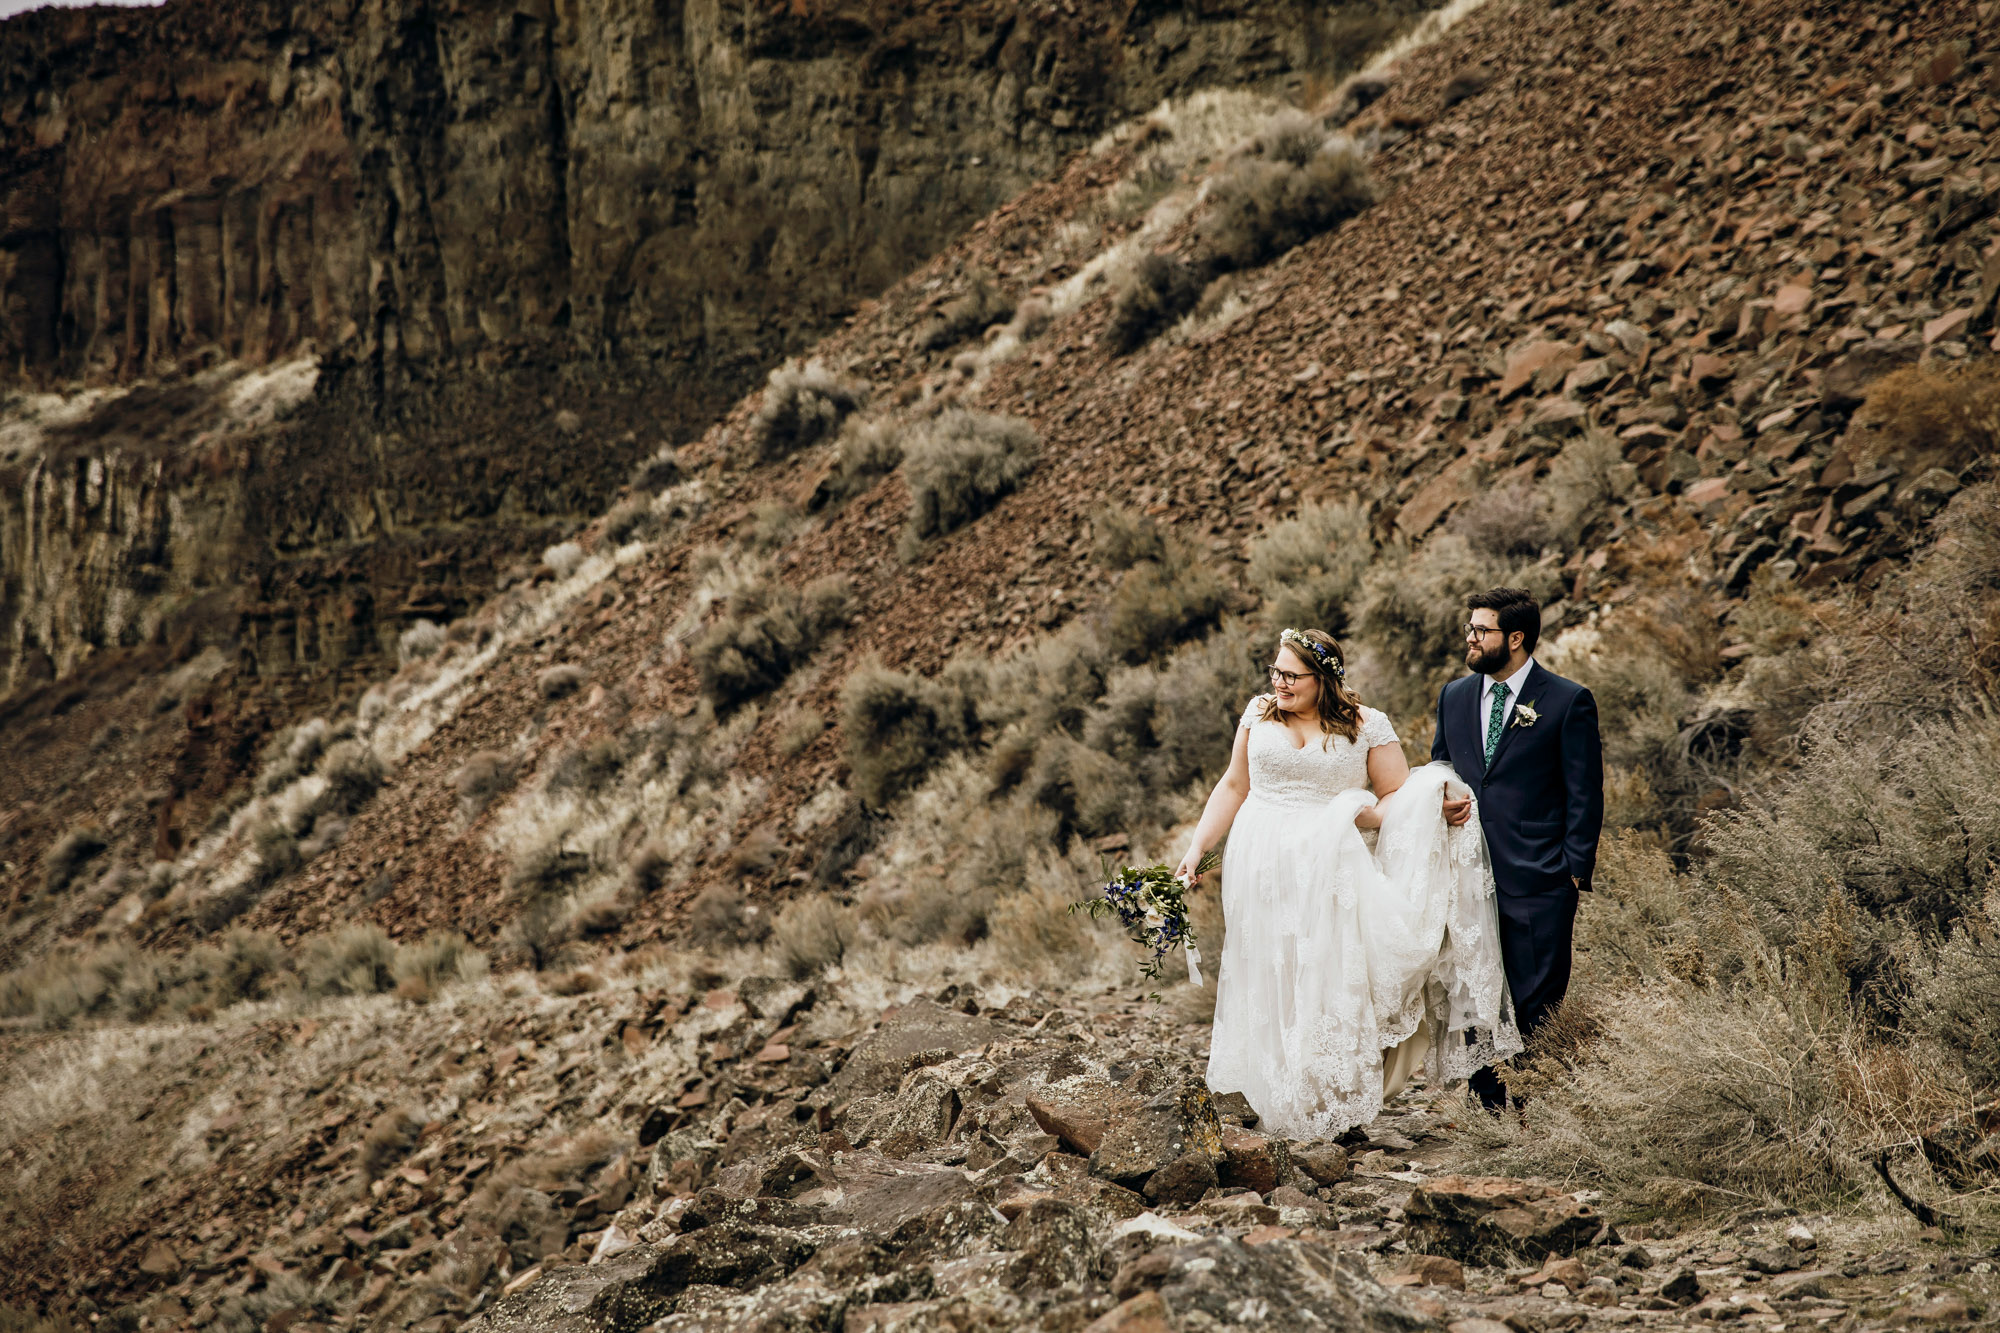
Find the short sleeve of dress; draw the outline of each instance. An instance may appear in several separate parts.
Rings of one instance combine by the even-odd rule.
[[[1239,723],[1239,728],[1249,728],[1261,720],[1264,706],[1269,696],[1261,694],[1252,698],[1246,706]]]
[[[1363,706],[1361,712],[1360,743],[1366,749],[1384,745],[1398,744],[1398,738],[1392,724],[1386,715],[1378,710]]]

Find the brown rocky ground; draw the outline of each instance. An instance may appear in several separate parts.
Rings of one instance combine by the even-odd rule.
[[[451,988],[425,1008],[388,998],[169,1029],[109,1029],[18,1044],[10,1062],[39,1085],[5,1094],[12,1161],[60,1177],[70,1210],[39,1220],[48,1260],[18,1252],[6,1282],[15,1303],[49,1300],[125,1328],[831,1329],[1349,1327],[1484,1333],[1707,1325],[1856,1329],[1963,1322],[1994,1299],[1991,1258],[1922,1234],[1911,1218],[1868,1221],[1750,1205],[1696,1224],[1614,1222],[1615,1201],[1465,1173],[1458,1097],[1414,1087],[1369,1130],[1328,1145],[1266,1139],[1239,1097],[1211,1098],[1198,1079],[1207,1041],[1203,998],[1180,984],[1158,1001],[1089,980],[1018,992],[962,954],[920,989],[921,959],[798,982],[762,974],[729,976],[694,958],[639,959],[593,992],[559,999],[517,977]],[[1128,966],[1128,946],[1113,940],[1098,962]]]

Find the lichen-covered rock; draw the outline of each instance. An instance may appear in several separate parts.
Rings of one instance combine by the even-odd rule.
[[[1199,1079],[1190,1078],[1176,1091],[1152,1099],[1128,1117],[1113,1122],[1090,1159],[1091,1175],[1131,1186],[1190,1152],[1217,1159],[1224,1149],[1221,1128],[1208,1089]]]
[[[1404,1206],[1411,1245],[1473,1263],[1505,1262],[1509,1256],[1544,1257],[1550,1254],[1568,1254],[1595,1236],[1602,1220],[1591,1207],[1551,1187],[1527,1181],[1493,1177],[1444,1176],[1433,1179],[1415,1189]]]
[[[986,1019],[952,1011],[927,1000],[920,999],[885,1013],[879,1028],[858,1043],[831,1083],[835,1093],[843,1097],[891,1093],[902,1084],[912,1058],[935,1052],[945,1056],[979,1048],[1001,1035],[998,1026]]]
[[[1009,1270],[1009,1281],[1016,1289],[1050,1289],[1111,1277],[1114,1269],[1109,1257],[1093,1234],[1091,1216],[1083,1207],[1047,1198],[1036,1202],[1007,1224],[998,1241],[1002,1247],[1020,1252]]]
[[[815,1245],[799,1232],[722,1222],[662,1245],[641,1245],[601,1264],[554,1267],[522,1291],[503,1298],[466,1328],[482,1333],[626,1333],[672,1313],[676,1298],[693,1285],[747,1289],[783,1278],[811,1257]]]

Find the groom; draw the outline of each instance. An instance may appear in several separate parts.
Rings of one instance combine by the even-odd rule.
[[[1482,826],[1493,864],[1503,962],[1520,1030],[1526,1038],[1547,1021],[1564,997],[1570,979],[1573,925],[1580,892],[1589,890],[1603,815],[1602,767],[1596,705],[1588,689],[1541,668],[1532,657],[1540,633],[1540,607],[1524,589],[1496,588],[1469,597],[1465,659],[1473,674],[1451,682],[1441,691],[1431,758],[1448,761],[1477,794]],[[1492,1068],[1481,1068],[1470,1081],[1486,1108],[1496,1111],[1505,1104],[1505,1089]],[[1445,817],[1454,827],[1467,821],[1471,801],[1445,801]]]

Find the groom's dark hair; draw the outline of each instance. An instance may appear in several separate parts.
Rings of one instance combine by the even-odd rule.
[[[1494,611],[1504,638],[1517,631],[1523,634],[1523,652],[1532,654],[1538,642],[1541,623],[1540,605],[1530,592],[1519,588],[1497,587],[1470,595],[1467,600],[1467,610],[1489,609]]]

